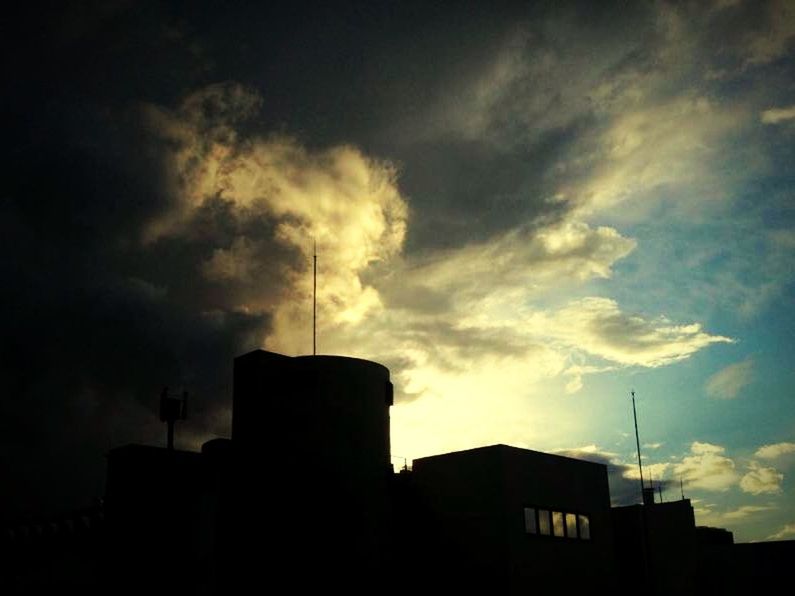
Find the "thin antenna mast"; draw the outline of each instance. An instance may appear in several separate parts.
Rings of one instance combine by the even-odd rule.
[[[641,495],[643,499],[643,492],[645,488],[643,477],[640,447],[638,429],[636,410],[635,403],[635,393],[633,389],[631,392],[633,411],[634,425],[635,429],[637,452],[638,462],[640,475],[641,489]]]
[[[316,310],[317,278],[317,256],[316,239],[314,239],[313,254],[313,355],[316,355]]]
[[[649,487],[651,490],[651,496],[652,504],[654,501],[654,487],[653,472],[649,472]],[[644,505],[646,504],[645,501],[645,494],[644,497]]]
[[[685,498],[683,488],[683,480],[681,474],[680,477],[680,487],[681,497],[683,501]]]

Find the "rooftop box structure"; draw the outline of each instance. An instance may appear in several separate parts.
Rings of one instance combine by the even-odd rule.
[[[476,586],[493,594],[560,593],[597,593],[609,587],[613,568],[609,488],[606,465],[502,445],[496,445],[414,460],[413,474],[417,503],[428,513],[424,525],[431,534],[423,563],[430,581],[449,586],[453,582],[466,590]]]

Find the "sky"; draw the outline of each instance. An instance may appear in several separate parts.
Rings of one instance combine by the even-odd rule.
[[[716,0],[693,2],[459,2],[271,3],[232,8],[215,2],[91,2],[60,8],[33,6],[7,23],[2,43],[6,86],[2,95],[4,183],[0,192],[3,393],[0,402],[0,506],[3,518],[66,509],[102,496],[106,450],[129,442],[164,443],[156,406],[163,386],[189,391],[191,419],[177,429],[177,446],[190,449],[230,432],[232,358],[257,347],[294,355],[312,352],[312,243],[318,252],[318,352],[368,358],[389,366],[397,395],[391,414],[393,463],[497,442],[608,463],[614,504],[633,503],[640,497],[630,392],[635,390],[644,474],[662,485],[664,499],[692,498],[698,524],[729,528],[740,542],[795,538],[795,314],[795,61],[795,2]]]

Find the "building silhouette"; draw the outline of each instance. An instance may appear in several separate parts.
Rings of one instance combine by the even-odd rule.
[[[495,445],[415,460],[411,480],[422,524],[412,528],[409,540],[422,537],[425,544],[431,535],[435,552],[427,556],[431,564],[419,574],[436,589],[450,588],[449,578],[455,578],[457,591],[502,594],[605,592],[613,587],[613,543],[607,470],[606,465],[502,445]]]
[[[261,581],[264,572],[272,582],[289,586],[291,591],[302,592],[331,585],[343,585],[352,593],[365,593],[386,573],[390,558],[391,482],[389,415],[393,392],[388,369],[372,361],[333,356],[287,356],[259,350],[235,358],[232,428],[232,440],[217,439],[204,444],[201,454],[138,446],[120,447],[110,453],[106,501],[108,529],[121,556],[112,575],[119,578],[130,560],[148,560],[130,581],[138,587],[155,584],[184,588],[186,582],[193,581],[192,589],[217,593],[244,593]],[[185,569],[197,570],[189,575],[175,572]]]
[[[232,439],[212,439],[198,453],[141,445],[125,445],[109,451],[105,502],[82,517],[91,522],[71,533],[76,517],[6,530],[0,543],[9,593],[37,593],[72,587],[83,593],[139,594],[145,592],[208,594],[248,594],[257,589],[301,594],[341,589],[350,594],[452,593],[514,595],[536,593],[740,594],[786,581],[786,563],[795,553],[795,541],[737,545],[727,530],[697,527],[689,499],[657,504],[652,491],[645,491],[642,504],[611,508],[606,465],[502,445],[496,445],[419,459],[396,474],[390,463],[389,411],[394,398],[388,369],[371,361],[333,356],[286,356],[258,349],[234,359]]]
[[[371,590],[372,579],[384,575],[388,561],[390,478],[389,410],[394,398],[388,369],[373,362],[351,358],[328,356],[288,357],[259,350],[235,359],[231,459],[232,479],[219,485],[221,551],[225,553],[219,577],[241,579],[244,589],[261,572],[247,545],[266,537],[278,547],[271,553],[272,572],[281,576],[298,591],[320,585],[344,585],[354,592]],[[265,514],[251,517],[253,510]]]
[[[689,595],[694,593],[696,581],[697,563],[697,533],[693,508],[689,499],[655,504],[652,489],[643,504],[639,504],[613,508],[612,515],[616,547],[616,559],[622,563],[622,573],[617,576],[618,587],[623,594],[632,593],[642,586],[646,592]]]

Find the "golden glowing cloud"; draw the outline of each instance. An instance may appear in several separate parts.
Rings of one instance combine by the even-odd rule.
[[[152,127],[172,144],[168,164],[177,201],[172,210],[149,224],[145,237],[148,242],[172,235],[186,234],[195,214],[213,200],[223,202],[238,221],[238,229],[249,228],[224,245],[215,247],[211,255],[201,266],[209,280],[256,284],[257,260],[269,258],[260,245],[274,242],[299,252],[305,265],[287,273],[290,289],[281,293],[287,298],[276,304],[261,304],[249,293],[249,302],[238,307],[255,309],[270,308],[274,310],[274,331],[268,342],[270,348],[291,353],[306,351],[312,284],[310,269],[314,242],[320,255],[318,300],[321,325],[359,321],[368,311],[381,307],[378,292],[362,282],[361,273],[371,264],[390,259],[401,251],[409,211],[396,186],[396,169],[387,162],[369,159],[354,147],[340,146],[311,152],[289,137],[241,138],[233,126],[239,119],[248,117],[258,104],[258,98],[236,85],[213,86],[187,98],[178,111],[170,112],[149,106],[147,111]],[[256,227],[259,220],[267,221],[269,226]]]
[[[684,457],[681,463],[676,465],[674,469],[675,475],[683,479],[690,488],[714,491],[724,491],[737,484],[739,477],[735,469],[735,462],[724,455],[725,447],[696,441],[691,446],[691,455]]]

